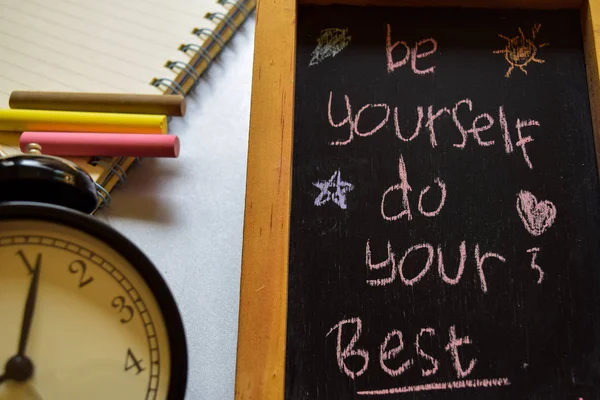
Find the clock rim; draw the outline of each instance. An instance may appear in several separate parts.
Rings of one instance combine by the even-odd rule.
[[[104,222],[80,211],[53,204],[19,201],[0,203],[0,220],[20,219],[29,220],[40,220],[57,223],[82,231],[103,242],[125,258],[139,274],[154,296],[162,315],[167,333],[167,340],[170,351],[170,368],[169,387],[167,393],[167,400],[183,400],[185,396],[188,376],[188,350],[185,329],[179,308],[170,289],[161,273],[146,255],[128,238]]]

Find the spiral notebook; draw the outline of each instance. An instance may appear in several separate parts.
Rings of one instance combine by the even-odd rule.
[[[100,2],[91,0],[0,0],[0,108],[7,108],[9,95],[14,90],[69,91],[156,94],[188,94],[216,57],[255,8],[255,0],[104,0]],[[125,180],[127,170],[137,159],[129,157],[115,158],[70,158],[94,177],[102,207],[109,204],[111,190]],[[18,135],[2,134],[0,144],[18,149]]]

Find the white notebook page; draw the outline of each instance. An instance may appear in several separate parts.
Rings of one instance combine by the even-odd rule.
[[[149,84],[152,79],[164,77],[174,79],[175,73],[164,67],[167,60],[188,62],[191,57],[178,50],[179,45],[189,43],[202,44],[203,40],[190,33],[195,28],[214,28],[216,24],[203,17],[208,12],[228,12],[215,0],[0,0],[0,108],[7,108],[9,95],[14,90],[97,92],[156,94],[163,92]]]

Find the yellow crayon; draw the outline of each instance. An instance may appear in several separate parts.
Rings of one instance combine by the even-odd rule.
[[[166,116],[157,115],[111,113],[58,111],[36,110],[6,109],[0,109],[0,131],[51,131],[74,132],[96,132],[119,133],[167,133],[168,125]]]

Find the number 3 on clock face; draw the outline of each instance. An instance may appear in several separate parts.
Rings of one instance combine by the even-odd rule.
[[[130,242],[111,228],[92,217],[58,207],[27,204],[0,205],[0,354],[0,400],[25,398],[49,400],[56,399],[84,399],[183,400],[187,376],[187,352],[182,322],[175,302],[162,278],[150,261]]]

